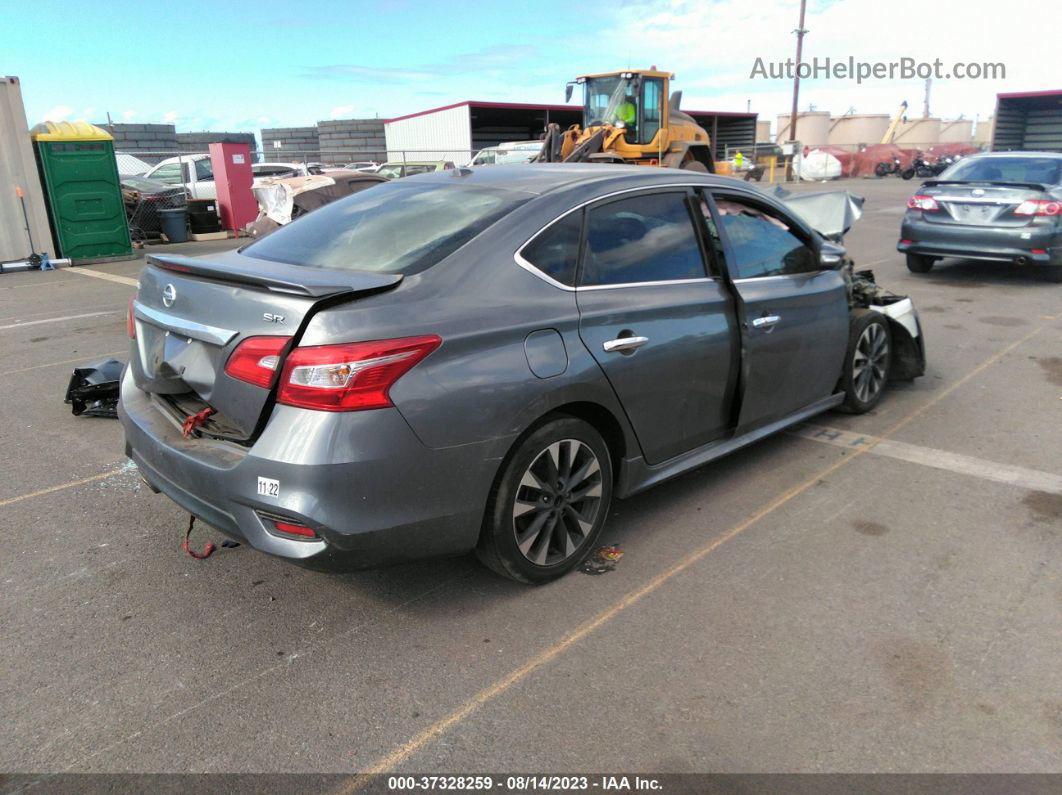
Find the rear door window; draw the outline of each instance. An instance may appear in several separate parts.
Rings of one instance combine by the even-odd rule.
[[[728,244],[733,278],[738,279],[797,274],[818,271],[820,267],[813,250],[803,239],[792,231],[789,224],[776,213],[742,198],[716,194],[715,203],[724,235]]]
[[[197,181],[213,180],[214,178],[211,161],[208,159],[200,159],[193,162]]]
[[[593,207],[588,212],[585,256],[580,277],[581,286],[599,286],[660,281],[671,281],[706,277],[700,246],[689,210],[686,191],[670,191],[632,196]]]

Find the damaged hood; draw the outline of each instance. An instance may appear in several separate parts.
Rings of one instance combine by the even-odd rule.
[[[846,191],[795,193],[786,190],[779,186],[769,194],[786,205],[810,226],[829,240],[840,242],[856,220],[861,217],[865,198]]]
[[[326,175],[312,175],[299,177],[266,179],[252,189],[259,204],[261,214],[281,225],[290,223],[294,204],[294,198],[299,194],[335,184],[335,179]]]

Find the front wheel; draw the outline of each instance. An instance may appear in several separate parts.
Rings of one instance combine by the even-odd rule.
[[[845,396],[841,409],[849,413],[857,414],[866,413],[875,407],[881,399],[888,376],[891,363],[891,336],[887,318],[874,310],[858,309],[853,311],[850,323],[849,341],[840,386]]]
[[[475,553],[483,563],[502,576],[529,584],[542,584],[559,578],[579,565],[592,551],[606,520],[612,496],[612,469],[608,447],[599,433],[588,423],[573,417],[559,416],[534,430],[522,439],[503,466],[489,497],[479,544]]]
[[[915,170],[911,168],[902,170],[901,175],[902,179],[906,181],[912,179],[915,175]]]
[[[889,172],[889,166],[884,163],[878,163],[875,167],[875,175],[880,178],[886,176]]]
[[[686,170],[704,173],[708,172],[707,166],[703,163],[694,159],[685,161],[681,166],[681,170]]]

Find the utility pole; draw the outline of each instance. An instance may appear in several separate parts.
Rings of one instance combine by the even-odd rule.
[[[802,55],[802,44],[804,35],[808,32],[804,26],[805,22],[806,0],[801,0],[800,8],[799,27],[793,31],[797,36],[796,59],[794,77],[792,109],[790,119],[790,141],[797,141],[797,128],[799,85],[800,80],[799,71]]]

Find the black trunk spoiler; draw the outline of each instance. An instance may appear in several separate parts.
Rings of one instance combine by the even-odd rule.
[[[344,293],[372,293],[392,288],[404,279],[401,274],[376,273],[361,271],[339,271],[247,258],[247,264],[231,257],[221,258],[217,261],[176,255],[150,255],[147,259],[148,263],[163,269],[192,276],[260,288],[275,292],[311,297],[317,299]]]
[[[985,185],[994,187],[1027,188],[1044,192],[1049,190],[1048,186],[1039,183],[998,181],[990,180],[929,180],[923,183],[925,187],[948,186],[960,186]]]

